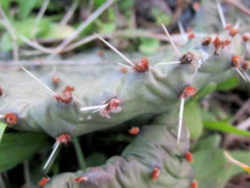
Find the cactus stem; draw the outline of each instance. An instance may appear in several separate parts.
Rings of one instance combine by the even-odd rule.
[[[116,53],[130,65],[133,67],[136,65],[128,58],[122,53],[107,41],[102,37],[100,35],[96,35],[98,36],[96,37],[104,43]]]
[[[217,0],[217,8],[221,22],[222,22],[223,30],[226,26],[226,19],[222,8],[221,3]]]
[[[167,36],[168,40],[170,41],[171,45],[175,51],[179,56],[181,56],[181,52],[180,51],[177,47],[172,38],[168,31],[166,26],[163,24],[161,24],[162,27],[164,31]]]

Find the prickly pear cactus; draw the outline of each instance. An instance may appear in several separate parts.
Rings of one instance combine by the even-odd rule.
[[[75,173],[65,173],[57,176],[47,184],[46,188],[53,188],[58,187],[65,188],[69,187],[74,188],[86,187],[87,188],[94,188],[101,187],[105,188],[136,187],[140,188],[147,187],[153,188],[160,187],[174,188],[185,187],[189,187],[193,179],[193,172],[190,163],[186,160],[185,155],[189,150],[189,136],[188,132],[185,128],[182,133],[182,139],[181,143],[177,145],[176,138],[176,115],[172,114],[160,118],[150,126],[145,126],[141,132],[131,144],[125,149],[120,157],[113,157],[106,162],[106,164],[100,167],[92,168],[87,169],[85,172],[80,171]]]
[[[8,66],[4,67],[5,71],[1,76],[3,95],[1,98],[1,105],[0,114],[6,114],[13,113],[17,115],[18,119],[18,125],[14,128],[33,131],[44,131],[54,137],[67,133],[73,136],[79,136],[94,131],[116,126],[128,120],[145,115],[153,116],[175,108],[184,89],[188,84],[198,90],[210,83],[217,83],[231,77],[235,72],[235,66],[232,64],[233,54],[245,54],[244,44],[242,45],[241,36],[239,35],[230,40],[230,46],[222,49],[219,45],[220,55],[214,55],[216,48],[212,42],[208,46],[204,46],[201,39],[196,39],[187,43],[182,51],[183,53],[180,57],[169,48],[161,52],[161,63],[154,58],[149,64],[149,69],[144,72],[139,72],[129,68],[125,74],[116,63],[120,60],[114,59],[103,60],[96,58],[88,62],[76,61],[72,64],[68,65],[63,60],[59,60],[59,65],[51,65],[44,63],[44,65],[32,65],[26,66],[26,70],[34,73],[37,77],[41,78],[44,83],[56,92],[52,94],[45,89],[34,79],[24,72],[13,66]],[[60,95],[66,95],[67,91],[67,86],[74,88],[74,91],[68,91],[68,95],[73,96],[67,101],[59,100]],[[108,109],[112,99],[117,99],[119,104],[112,109]],[[61,80],[54,84],[53,77],[57,76]],[[172,60],[180,60],[180,63],[171,65]],[[21,85],[17,80],[22,80]],[[244,71],[243,67],[238,68]],[[214,37],[214,42],[218,39]],[[12,75],[10,79],[8,75]]]
[[[226,25],[222,32],[218,34],[210,33],[181,33],[184,45],[177,49],[174,43],[168,38],[173,45],[158,51],[156,55],[144,58],[139,54],[133,54],[129,57],[134,61],[127,60],[128,65],[122,64],[120,59],[114,56],[114,52],[104,51],[105,57],[99,57],[95,51],[89,51],[78,57],[66,59],[49,58],[40,60],[32,59],[21,61],[1,63],[0,70],[0,118],[12,128],[24,131],[44,132],[62,143],[67,143],[70,138],[114,127],[119,127],[125,122],[137,119],[141,120],[155,118],[164,113],[164,117],[147,126],[125,150],[120,157],[113,157],[102,166],[74,173],[67,173],[56,176],[46,186],[47,188],[64,187],[78,188],[111,187],[149,187],[188,188],[192,183],[194,175],[185,155],[189,152],[189,139],[187,129],[181,129],[183,124],[182,119],[184,102],[211,83],[215,85],[235,75],[249,82],[248,71],[248,63],[246,54],[249,53],[249,45],[250,39],[249,34],[240,32],[237,27]],[[104,39],[97,37],[106,44]],[[180,108],[180,114],[175,110]],[[44,180],[43,186],[48,181]]]

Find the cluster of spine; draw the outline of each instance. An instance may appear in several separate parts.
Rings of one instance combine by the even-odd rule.
[[[178,117],[174,127],[177,131],[176,145],[170,145],[176,149],[181,145],[182,135],[183,113],[185,100],[194,95],[202,88],[211,82],[216,83],[229,78],[236,72],[246,81],[250,81],[248,75],[249,62],[244,58],[244,54],[249,50],[250,37],[248,32],[241,34],[236,26],[226,25],[222,34],[215,35],[201,36],[192,31],[187,33],[182,33],[183,40],[187,40],[185,45],[178,49],[165,27],[163,28],[173,48],[166,49],[161,56],[163,62],[151,61],[146,58],[142,58],[138,61],[133,61],[117,50],[101,37],[98,38],[102,41],[121,57],[126,63],[119,63],[118,59],[108,60],[104,58],[98,58],[97,62],[88,62],[80,65],[76,63],[69,65],[62,64],[56,65],[29,65],[20,69],[9,65],[4,68],[6,72],[1,75],[0,97],[0,117],[10,126],[22,130],[45,132],[56,139],[57,144],[68,143],[72,136],[79,136],[91,132],[117,126],[129,120],[146,118],[145,116],[153,117],[179,109]],[[125,167],[132,167],[127,171],[131,172],[136,168],[130,165],[134,163],[141,165],[140,178],[153,174],[151,180],[157,180],[163,167],[164,157],[156,161],[157,157],[151,155],[161,152],[165,146],[162,141],[167,144],[169,137],[162,136],[156,139],[149,136],[151,132],[169,131],[166,127],[152,126],[145,131],[145,136],[139,135],[133,144],[127,148],[133,147],[130,152],[124,152],[123,158],[113,159],[104,168],[91,169],[82,176],[78,177],[74,174],[70,174],[64,179],[59,177],[60,181],[68,180],[72,182],[72,187],[82,185],[93,187],[103,183],[103,187],[113,187],[120,183],[122,188],[123,182],[119,182],[122,177],[116,173],[126,173],[119,164],[123,162]],[[138,128],[132,128],[129,132],[134,135],[139,132]],[[190,186],[190,181],[186,181],[178,187],[186,187]],[[134,177],[129,177],[126,186],[133,187],[131,181]],[[161,156],[170,155],[174,159],[171,152],[167,152]],[[141,186],[146,182],[142,180],[137,182]],[[126,157],[132,157],[132,161],[128,162]],[[140,151],[139,148],[146,146],[144,151]],[[155,142],[162,147],[153,146]],[[43,179],[42,186],[48,180]],[[143,160],[138,155],[146,156]],[[164,185],[159,182],[159,187]],[[51,72],[53,67],[56,71]],[[21,87],[18,81],[22,82]],[[12,78],[8,78],[11,73]],[[146,143],[142,142],[146,138]],[[48,186],[53,188],[53,184]],[[189,152],[186,148],[185,153]],[[145,183],[150,184],[149,180]],[[184,171],[182,167],[180,171]]]

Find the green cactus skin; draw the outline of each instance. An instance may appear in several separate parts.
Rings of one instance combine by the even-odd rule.
[[[53,68],[56,68],[56,75],[68,84],[62,83],[55,91],[60,92],[67,84],[75,88],[74,94],[79,99],[67,104],[61,103],[47,93],[38,83],[23,72],[10,66],[4,67],[5,71],[0,78],[5,94],[0,100],[1,107],[0,111],[1,115],[10,112],[14,112],[18,114],[20,118],[19,124],[15,126],[17,129],[35,131],[44,131],[51,136],[56,137],[63,133],[67,133],[76,136],[82,135],[87,133],[112,127],[120,124],[126,121],[146,115],[153,116],[174,109],[179,102],[179,97],[185,85],[191,85],[199,90],[211,82],[217,83],[232,76],[234,71],[231,67],[231,63],[232,51],[240,54],[244,54],[244,46],[239,44],[240,36],[233,38],[231,46],[222,50],[220,56],[214,55],[214,46],[202,47],[200,38],[189,42],[180,50],[184,53],[191,52],[197,57],[193,64],[157,65],[157,60],[150,62],[150,71],[142,73],[131,71],[125,74],[120,71],[120,66],[115,64],[118,60],[112,58],[112,62],[108,59],[100,61],[96,58],[92,61],[80,65],[76,63],[68,65],[40,66],[28,66],[26,67],[44,81],[48,86],[52,87],[52,82]],[[99,113],[87,112],[80,112],[80,108],[86,106],[100,105],[112,98],[116,97],[122,101],[122,112],[111,114],[111,118],[102,117]],[[157,55],[162,61],[177,60],[181,57],[175,54],[170,47]],[[194,73],[199,64],[200,63],[200,67],[196,73]],[[204,60],[204,62],[198,62],[200,60]]]
[[[183,128],[182,135],[182,140],[178,146],[176,142],[176,114],[171,113],[171,115],[164,116],[158,119],[156,122],[149,126],[144,126],[141,132],[129,146],[125,149],[120,157],[113,157],[106,162],[106,164],[100,167],[92,168],[87,169],[85,172],[68,173],[64,173],[53,178],[49,182],[46,186],[46,188],[54,188],[58,187],[63,188],[95,188],[99,187],[106,188],[119,188],[123,187],[130,188],[142,188],[146,187],[151,188],[186,188],[190,186],[194,175],[190,163],[188,163],[184,157],[184,155],[189,149],[189,135],[187,130]],[[160,168],[160,174],[158,179],[152,180],[152,172],[154,168]],[[81,177],[82,176],[87,177],[88,181],[79,183],[74,181],[75,178]]]
[[[230,38],[224,31],[219,37],[231,39],[231,45],[220,51],[220,55],[215,55],[215,50],[213,46],[205,47],[200,44],[205,36],[196,38],[186,43],[180,50],[183,55],[188,52],[193,53],[196,57],[192,64],[164,65],[158,65],[159,61],[164,62],[179,60],[181,56],[175,53],[172,48],[167,48],[150,58],[150,71],[142,73],[131,71],[125,74],[120,71],[120,66],[116,64],[121,61],[106,52],[108,58],[103,59],[89,54],[80,60],[68,60],[74,62],[68,64],[63,60],[58,60],[58,65],[30,65],[26,67],[51,88],[59,94],[67,84],[75,88],[73,103],[66,104],[59,102],[45,91],[36,81],[31,79],[27,74],[15,67],[8,64],[0,64],[0,82],[3,89],[3,95],[0,99],[0,114],[5,114],[10,112],[18,114],[19,118],[18,125],[13,127],[21,130],[45,132],[54,138],[66,132],[73,136],[78,136],[95,131],[110,128],[136,118],[152,117],[164,113],[168,114],[149,126],[145,126],[142,131],[130,145],[126,148],[121,157],[112,157],[104,166],[88,169],[84,172],[66,173],[56,176],[47,184],[45,188],[94,188],[98,187],[107,188],[131,187],[142,188],[146,187],[153,188],[185,188],[189,187],[193,179],[192,169],[183,156],[189,149],[189,137],[186,129],[182,129],[182,136],[179,146],[176,141],[177,119],[177,112],[180,96],[185,86],[190,85],[200,90],[210,83],[218,83],[232,76],[235,72],[231,65],[231,59],[233,55],[245,56],[247,50],[246,46],[242,41],[240,35]],[[81,112],[79,108],[102,104],[115,96],[122,101],[122,112],[111,114],[111,118],[105,118],[97,112]],[[157,180],[152,180],[152,172],[154,168],[159,168],[161,172]],[[53,86],[52,78],[55,73],[62,80],[57,87]],[[81,176],[89,178],[86,182],[76,183],[74,179]],[[206,23],[205,27],[202,18],[203,27],[198,26],[202,29],[212,26]],[[24,63],[33,64],[33,60],[28,60]],[[175,114],[169,114],[173,110]]]

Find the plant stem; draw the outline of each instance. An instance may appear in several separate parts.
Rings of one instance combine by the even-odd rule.
[[[77,155],[78,162],[81,169],[84,170],[86,169],[86,165],[84,157],[79,141],[77,137],[73,137],[72,141],[74,145],[75,150]]]
[[[0,187],[2,188],[6,188],[6,186],[2,176],[2,174],[0,174]]]
[[[25,182],[26,186],[29,187],[31,186],[31,181],[29,167],[29,163],[26,159],[26,162],[25,160],[23,165],[25,166],[23,166],[24,170],[24,174]]]

